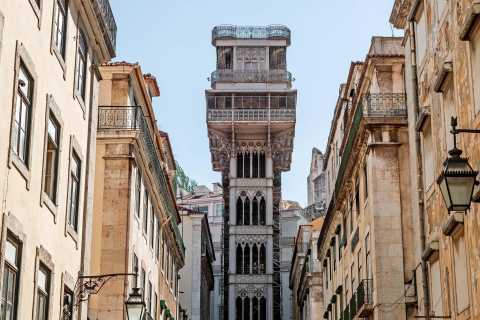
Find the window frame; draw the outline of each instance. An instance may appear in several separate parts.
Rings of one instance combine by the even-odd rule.
[[[56,103],[52,95],[48,95],[47,100],[45,116],[44,141],[43,161],[42,170],[41,198],[41,206],[45,205],[53,215],[55,224],[57,221],[57,215],[59,194],[60,174],[61,163],[63,128],[64,124],[61,115],[60,109]],[[51,199],[49,195],[44,191],[45,187],[46,164],[48,148],[48,141],[49,137],[48,126],[51,116],[53,116],[58,125],[58,138],[56,166],[56,184],[54,188],[55,199]]]
[[[48,251],[42,246],[36,248],[35,266],[34,277],[34,288],[32,319],[39,319],[37,314],[38,308],[39,289],[38,285],[38,281],[39,273],[42,269],[46,269],[48,271],[47,278],[48,289],[47,296],[47,311],[46,320],[51,319],[53,308],[53,291],[55,287],[54,282],[55,269],[52,257]]]
[[[89,46],[87,33],[85,32],[85,28],[81,27],[82,23],[79,22],[79,25],[77,29],[76,36],[77,41],[76,42],[75,62],[74,79],[74,97],[78,101],[81,108],[83,112],[83,116],[85,120],[86,114],[86,103],[88,83],[88,72]],[[84,38],[85,48],[84,59],[85,57],[85,63],[83,66],[83,72],[84,76],[82,85],[83,87],[83,92],[78,90],[79,80],[80,55],[81,43],[81,38]]]
[[[52,24],[50,49],[51,53],[55,55],[61,67],[63,74],[64,80],[66,77],[66,57],[68,40],[68,28],[69,6],[69,0],[55,0],[53,6]],[[63,44],[62,48],[58,48],[57,43],[57,38],[59,29],[58,20],[59,13],[60,9],[60,2],[64,2],[63,13],[64,19],[62,29],[63,27]]]
[[[15,288],[13,306],[13,319],[18,319],[20,311],[18,307],[21,287],[20,285],[21,281],[21,275],[23,264],[22,254],[23,246],[23,242],[19,239],[9,230],[7,230],[7,234],[5,239],[3,243],[2,266],[3,266],[2,273],[2,286],[0,294],[0,306],[3,302],[4,286],[5,282],[3,280],[6,270],[9,269],[15,274],[14,284]],[[16,258],[16,266],[14,266],[6,259],[5,254],[6,250],[4,249],[8,241],[15,247],[17,251]]]
[[[84,172],[83,168],[84,162],[84,158],[81,152],[81,148],[79,144],[74,135],[70,135],[70,139],[69,162],[68,166],[67,197],[65,215],[65,236],[69,235],[73,239],[78,249],[79,235],[81,231],[82,215],[81,213],[83,209],[83,201],[81,201],[83,194]],[[72,161],[75,154],[80,164],[79,168],[79,172],[80,170],[78,184],[79,184],[78,194],[77,215],[77,225],[76,229],[70,224],[69,217],[70,213],[71,189],[71,181]]]
[[[37,26],[39,30],[41,29],[41,25],[43,8],[43,0],[28,0],[34,13],[37,19]]]
[[[23,44],[18,40],[16,44],[15,68],[14,73],[12,107],[10,130],[8,160],[8,167],[11,168],[13,164],[24,179],[26,183],[26,189],[29,190],[31,181],[31,168],[22,161],[13,149],[14,129],[14,124],[16,116],[17,104],[17,92],[19,81],[20,68],[22,64],[31,76],[33,82],[33,86],[31,102],[31,111],[29,129],[30,127],[29,139],[27,146],[29,151],[28,154],[27,163],[31,165],[33,143],[35,128],[35,109],[37,102],[37,89],[38,77],[35,70],[35,66],[31,57]]]

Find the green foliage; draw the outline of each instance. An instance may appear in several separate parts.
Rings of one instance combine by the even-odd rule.
[[[180,163],[176,162],[176,170],[174,182],[175,193],[179,187],[180,188],[190,193],[192,193],[198,184],[195,180],[189,178],[183,169],[179,164]]]

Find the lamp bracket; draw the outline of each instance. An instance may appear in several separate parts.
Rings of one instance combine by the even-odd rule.
[[[91,275],[79,276],[76,282],[74,291],[75,295],[74,305],[76,309],[83,301],[87,301],[91,295],[98,294],[107,282],[113,278],[121,277],[125,277],[132,276],[137,277],[139,273],[111,273],[113,274]]]

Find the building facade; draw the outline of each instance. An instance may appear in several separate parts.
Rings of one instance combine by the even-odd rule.
[[[179,207],[182,221],[180,226],[186,248],[185,257],[185,266],[180,272],[180,279],[179,283],[180,295],[180,301],[184,312],[177,318],[183,320],[191,319],[195,320],[212,319],[211,308],[211,296],[214,286],[214,282],[213,263],[215,259],[215,254],[207,216],[204,212]]]
[[[101,65],[98,70],[101,76],[97,126],[95,191],[92,224],[91,269],[92,274],[138,273],[138,277],[115,277],[106,282],[98,293],[89,298],[89,319],[122,319],[126,317],[124,304],[133,287],[140,287],[146,305],[147,319],[165,319],[177,317],[178,301],[178,272],[184,265],[185,251],[178,225],[180,217],[176,207],[173,185],[175,165],[167,134],[158,130],[155,118],[152,99],[160,94],[156,79],[152,76],[143,74],[139,65],[125,62],[117,62]]]
[[[480,107],[480,35],[479,22],[480,2],[470,0],[445,1],[395,1],[390,19],[392,25],[405,31],[403,46],[406,59],[405,75],[410,144],[410,174],[412,195],[411,204],[414,218],[413,231],[417,245],[414,251],[414,263],[420,265],[417,271],[418,310],[416,315],[432,319],[442,317],[452,319],[480,319],[480,289],[477,282],[480,277],[480,262],[478,253],[480,249],[479,206],[475,202],[467,212],[448,212],[436,181],[442,170],[449,151],[453,148],[453,137],[451,133],[451,117],[458,117],[458,128],[478,129],[480,125],[478,114]],[[475,169],[479,167],[479,148],[477,134],[459,134],[457,138],[457,146]],[[474,198],[478,199],[478,188],[476,188]]]
[[[91,232],[91,214],[93,203],[93,178],[95,158],[95,129],[99,79],[97,66],[115,56],[116,24],[108,1],[51,1],[43,0],[13,1],[7,0],[0,3],[0,102],[3,117],[0,121],[0,142],[1,230],[0,247],[1,295],[0,318],[5,319],[71,319],[75,318],[86,319],[86,308],[81,304],[77,309],[74,291],[78,275],[90,274],[90,260],[88,253],[91,242],[88,236]]]
[[[224,210],[223,189],[218,183],[214,183],[212,190],[205,186],[198,186],[194,188],[193,192],[189,193],[182,190],[177,190],[177,202],[180,207],[186,208],[202,212],[207,216],[213,244],[215,259],[212,263],[214,282],[214,287],[211,293],[210,302],[211,307],[210,312],[210,319],[215,320],[222,319],[223,313],[223,240],[223,220]]]
[[[319,210],[325,210],[326,202],[326,182],[325,171],[323,170],[324,162],[324,156],[321,151],[316,148],[312,148],[312,154],[309,174],[307,178],[307,206],[315,205]]]
[[[289,284],[292,294],[292,319],[307,320],[319,320],[324,318],[322,311],[324,308],[322,278],[322,269],[321,264],[317,256],[317,245],[319,234],[325,217],[319,217],[308,224],[302,225],[298,228],[295,240],[294,251],[291,262],[290,269]]]
[[[409,142],[404,82],[404,56],[401,38],[383,37],[373,37],[370,48],[365,61],[352,63],[346,83],[341,86],[325,155],[325,168],[328,178],[329,201],[327,212],[317,242],[318,258],[321,263],[323,302],[323,317],[327,319],[355,319],[360,318],[383,319],[406,319],[416,308],[415,271],[416,267],[412,252],[414,244],[410,181]]]
[[[281,276],[282,317],[282,319],[288,320],[292,319],[292,293],[290,289],[289,281],[290,267],[293,255],[295,244],[295,238],[299,226],[307,223],[310,221],[309,217],[304,215],[305,211],[300,206],[297,202],[285,200],[282,200],[280,204],[280,230]]]
[[[223,25],[214,27],[212,34],[212,42],[217,52],[217,69],[211,75],[211,89],[206,90],[207,122],[213,169],[221,172],[225,203],[224,228],[224,319],[282,319],[279,207],[281,196],[281,173],[290,169],[295,124],[296,90],[291,88],[291,75],[287,70],[286,51],[290,43],[290,30],[283,26],[254,27]]]

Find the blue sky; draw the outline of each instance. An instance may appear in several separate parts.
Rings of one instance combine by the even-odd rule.
[[[293,84],[298,90],[297,123],[292,168],[290,172],[283,174],[283,198],[299,201],[303,206],[306,202],[306,184],[311,154],[311,148],[315,146],[324,151],[340,82],[345,81],[351,60],[364,60],[373,35],[393,35],[388,19],[394,0],[240,0],[236,1],[216,0],[110,0],[118,24],[117,59],[140,63],[144,73],[153,73],[157,78],[162,95],[153,102],[160,128],[169,133],[175,157],[189,176],[200,183],[209,185],[213,182],[220,181],[220,174],[212,171],[205,118],[205,104],[204,91],[209,85],[207,79],[215,67],[215,51],[211,44],[211,28],[217,24],[263,25],[272,24],[286,24],[292,31],[292,43],[287,53],[288,68],[297,80]]]

